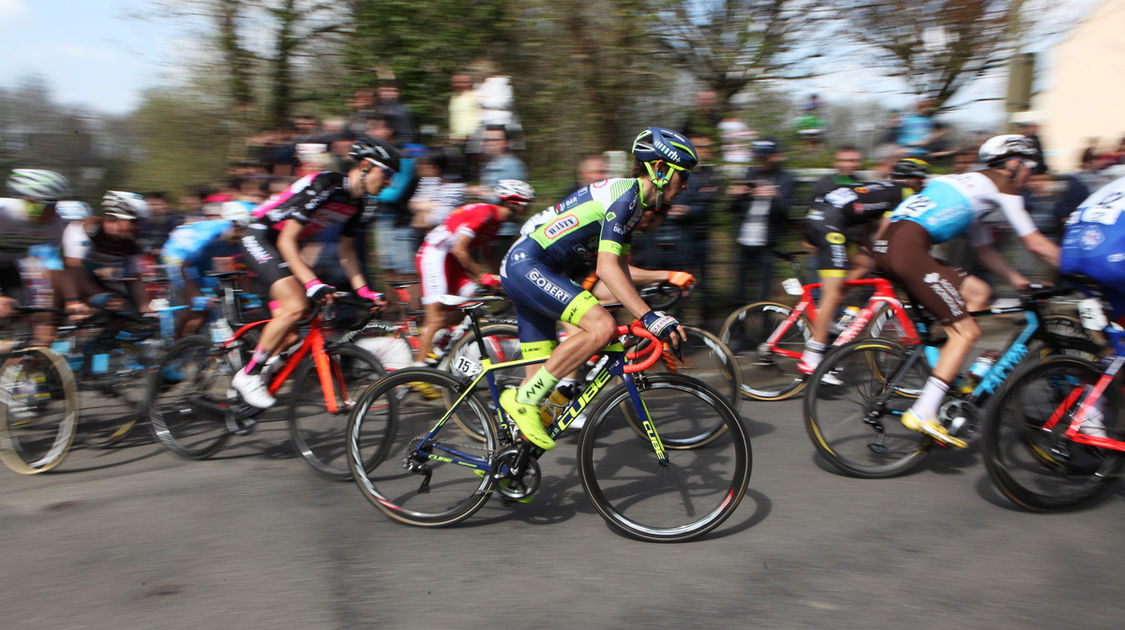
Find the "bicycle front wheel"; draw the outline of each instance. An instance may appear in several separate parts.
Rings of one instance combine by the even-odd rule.
[[[390,519],[406,524],[428,527],[448,526],[466,519],[482,507],[488,499],[494,482],[482,467],[490,467],[500,444],[494,419],[478,392],[465,391],[465,385],[448,373],[428,368],[408,368],[393,372],[375,382],[362,394],[349,420],[347,431],[348,464],[361,493]],[[447,420],[431,437],[431,432],[448,410],[445,400],[460,401],[451,413],[458,421]]]
[[[1068,356],[1055,356],[1024,367],[1010,378],[1004,388],[991,399],[984,413],[982,444],[986,468],[996,487],[1008,498],[1025,509],[1040,511],[1071,509],[1094,503],[1113,492],[1125,461],[1125,453],[1072,442],[1065,434],[1066,429],[1089,389],[1097,383],[1104,369],[1098,364]],[[1118,440],[1125,439],[1124,401],[1120,386],[1111,384],[1091,411],[1099,413],[1107,437]],[[1043,425],[1054,416],[1061,417],[1054,430],[1044,430]]]
[[[580,480],[592,504],[614,530],[631,537],[652,542],[679,542],[695,539],[715,529],[732,514],[746,492],[751,472],[752,457],[749,438],[737,415],[719,392],[697,379],[677,374],[657,374],[636,379],[643,406],[635,406],[624,383],[604,394],[581,433],[578,450]],[[654,442],[674,440],[695,433],[698,418],[707,418],[709,424],[721,424],[725,429],[712,441],[696,448],[663,452],[667,460],[662,464],[656,456]],[[647,417],[644,434],[639,434],[631,424],[630,413]]]
[[[901,423],[901,416],[918,397],[929,375],[925,359],[919,356],[909,371],[904,368],[910,355],[900,344],[880,339],[865,339],[852,342],[830,352],[812,376],[804,398],[806,429],[816,449],[831,465],[844,474],[864,478],[883,478],[904,474],[923,462],[932,443],[931,438],[907,428]]]
[[[373,354],[357,346],[341,344],[327,347],[329,375],[336,411],[330,411],[328,407],[328,395],[324,390],[313,357],[306,357],[295,372],[288,410],[288,424],[291,440],[296,451],[315,472],[329,479],[346,480],[351,478],[346,456],[346,429],[350,413],[360,392],[386,372]]]
[[[17,351],[6,358],[0,366],[0,461],[19,474],[35,474],[54,469],[64,460],[73,441],[78,420],[78,395],[74,377],[66,360],[51,350],[41,347],[31,347]]]
[[[784,400],[801,392],[805,386],[805,376],[796,367],[807,340],[811,339],[811,322],[802,314],[778,338],[771,348],[767,341],[785,322],[792,312],[791,308],[780,303],[760,302],[742,307],[730,315],[724,323],[718,338],[734,353],[740,365],[743,395],[753,400]]]
[[[225,421],[228,414],[253,414],[254,410],[238,400],[231,384],[232,377],[242,367],[239,340],[224,349],[216,349],[205,336],[183,338],[171,346],[156,369],[150,372],[145,397],[145,404],[153,436],[166,448],[182,456],[193,459],[205,459],[221,449],[231,437]]]

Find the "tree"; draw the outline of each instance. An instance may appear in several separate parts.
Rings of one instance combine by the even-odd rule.
[[[874,66],[893,76],[903,78],[915,93],[930,97],[940,109],[962,86],[1003,62],[1014,14],[1018,14],[1022,0],[859,0],[841,5],[838,14],[842,32],[874,52]]]

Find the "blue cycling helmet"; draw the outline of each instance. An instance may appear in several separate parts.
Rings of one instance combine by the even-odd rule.
[[[633,155],[642,162],[646,163],[661,160],[685,170],[691,170],[699,163],[696,150],[692,143],[683,135],[669,129],[657,127],[649,127],[642,131],[635,139],[632,148]]]

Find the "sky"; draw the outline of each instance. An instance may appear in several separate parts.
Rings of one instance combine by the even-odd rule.
[[[145,20],[129,17],[152,6],[147,2],[135,0],[0,0],[0,36],[4,49],[4,60],[0,67],[0,87],[10,88],[29,75],[39,75],[45,79],[55,100],[65,105],[82,106],[107,114],[124,114],[139,104],[142,89],[160,83],[162,77],[175,70],[169,62],[171,49],[186,42],[170,20]]]
[[[135,16],[158,5],[150,0],[0,0],[0,39],[4,46],[4,63],[0,65],[0,87],[10,88],[31,74],[45,78],[55,101],[114,115],[129,113],[139,104],[143,89],[159,84],[178,72],[174,61],[194,46],[182,21],[143,19]],[[814,91],[830,102],[841,99],[839,85],[871,85],[870,72],[857,67],[837,71],[792,88],[799,99]],[[1003,101],[984,101],[945,115],[954,123],[979,128],[995,127],[1003,121]],[[894,94],[900,82],[878,82],[870,93],[852,94],[863,100],[874,100],[892,107],[906,107],[912,99],[904,93]],[[1005,94],[1002,73],[979,81],[957,100],[972,100]],[[1071,15],[1083,13],[1100,0],[1060,0],[1048,3],[1055,10]],[[839,60],[826,60],[826,67],[840,68]],[[1041,50],[1047,38],[1039,38]],[[1048,21],[1058,21],[1048,14]]]

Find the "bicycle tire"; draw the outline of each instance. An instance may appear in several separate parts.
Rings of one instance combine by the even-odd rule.
[[[621,409],[634,406],[624,383],[602,395],[580,435],[578,450],[579,474],[588,499],[613,530],[627,536],[650,542],[685,542],[708,534],[730,517],[747,490],[752,466],[751,443],[740,419],[720,392],[696,379],[678,374],[656,374],[638,379],[638,392],[660,439],[675,437],[682,429],[693,430],[692,424],[684,425],[684,419],[708,414],[722,420],[726,430],[704,447],[667,452],[668,466],[659,464],[648,435],[639,436]]]
[[[862,478],[884,478],[905,474],[925,461],[932,443],[931,439],[902,425],[901,414],[913,404],[929,376],[929,369],[923,358],[916,361],[910,374],[902,375],[903,379],[881,408],[876,405],[876,397],[885,392],[889,381],[898,375],[910,353],[899,344],[883,339],[869,338],[851,342],[831,352],[810,377],[804,400],[805,427],[818,453],[837,470],[847,475]],[[838,385],[827,383],[823,379],[828,373],[843,381]]]
[[[435,460],[417,462],[411,455],[421,436],[427,435],[449,408],[441,400],[445,397],[424,398],[416,384],[423,383],[431,388],[449,392],[452,399],[465,395],[455,414],[462,416],[460,423],[447,421],[435,436],[441,445],[469,452],[491,463],[501,445],[493,416],[476,391],[466,392],[464,383],[448,373],[430,368],[405,368],[388,374],[368,387],[357,402],[347,426],[348,465],[363,496],[390,519],[401,523],[424,527],[445,527],[461,522],[479,510],[489,499],[494,483],[492,476],[463,465]],[[461,425],[478,426],[484,440],[479,442],[461,429]],[[424,470],[407,470],[407,464],[421,464]]]
[[[373,354],[357,346],[346,344],[334,344],[324,348],[329,358],[338,411],[334,414],[328,411],[313,357],[307,356],[296,369],[289,398],[287,423],[292,444],[296,452],[314,472],[329,479],[338,480],[351,480],[351,472],[347,464],[346,431],[350,413],[360,393],[375,380],[387,372]]]
[[[222,448],[231,436],[224,419],[214,408],[232,403],[230,380],[241,366],[240,340],[225,348],[216,347],[207,337],[193,336],[176,341],[167,351],[155,370],[150,372],[145,397],[145,407],[154,438],[165,447],[181,456],[192,459],[206,459]]]
[[[135,344],[123,344],[110,353],[107,372],[102,374],[87,374],[79,384],[80,409],[85,410],[79,427],[83,444],[95,448],[109,448],[121,442],[144,419],[145,401],[144,396],[148,375],[146,359],[138,353],[139,346]]]
[[[480,327],[481,335],[484,339],[488,356],[494,364],[522,358],[517,325],[505,323],[491,323]],[[461,378],[458,367],[462,359],[468,360],[468,364],[481,365],[481,355],[476,343],[476,334],[471,330],[450,349],[445,367],[458,378]],[[526,367],[518,367],[493,371],[498,390],[519,386],[526,374]],[[488,404],[490,411],[495,412],[495,406],[492,400],[487,381],[482,379],[478,386],[481,399]],[[482,441],[485,437],[473,427],[466,424],[461,426],[462,430]],[[447,406],[451,406],[454,400],[446,397],[444,401]],[[454,416],[454,422],[460,422],[460,416]],[[443,390],[443,395],[449,393]]]
[[[1072,442],[1064,434],[1069,413],[1059,423],[1055,433],[1041,431],[1042,424],[1067,403],[1067,396],[1077,387],[1092,386],[1103,374],[1104,366],[1074,357],[1055,355],[1020,368],[991,399],[985,409],[982,430],[982,444],[986,469],[994,485],[1012,502],[1030,511],[1057,511],[1081,508],[1098,502],[1113,492],[1117,486],[1125,463],[1125,453]],[[1112,385],[1102,393],[1108,409],[1103,411],[1107,436],[1121,441],[1125,435],[1125,403],[1120,386]]]
[[[11,352],[0,365],[0,460],[14,472],[26,475],[41,473],[57,468],[65,458],[74,439],[79,419],[78,394],[74,376],[65,358],[45,347],[29,347]],[[24,394],[28,400],[19,401],[21,381],[29,384]]]
[[[765,345],[770,336],[791,314],[792,308],[783,304],[772,302],[758,302],[741,307],[735,311],[725,320],[718,337],[739,360],[742,381],[741,392],[743,396],[755,400],[771,401],[788,399],[800,393],[805,387],[805,375],[795,368],[799,359],[771,352]],[[803,313],[777,341],[778,346],[801,354],[807,341],[811,339],[812,324]]]

